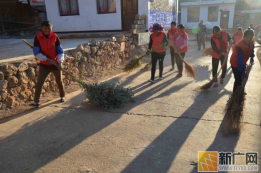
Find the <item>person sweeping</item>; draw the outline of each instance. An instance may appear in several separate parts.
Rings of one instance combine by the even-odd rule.
[[[177,28],[178,33],[175,34],[174,39],[174,43],[177,49],[177,53],[176,51],[174,54],[178,68],[178,72],[179,72],[176,77],[180,78],[181,76],[182,78],[183,66],[183,62],[180,58],[178,52],[182,57],[184,60],[185,56],[185,55],[188,50],[188,34],[183,30],[185,30],[185,26],[183,24],[179,24]]]
[[[214,26],[213,29],[213,35],[211,38],[212,56],[212,70],[213,78],[216,76],[218,68],[219,62],[221,62],[221,66],[224,62],[225,64],[222,70],[222,74],[220,79],[220,83],[223,84],[227,69],[227,60],[225,63],[225,57],[228,56],[228,48],[229,50],[228,41],[231,47],[233,45],[233,41],[230,36],[226,31],[221,31],[221,28],[218,26]],[[217,78],[213,86],[213,87],[217,87],[218,85]]]
[[[235,34],[234,33],[233,39],[235,44],[236,44],[241,40],[243,39],[243,34],[244,36],[242,28],[240,26]]]
[[[234,48],[233,53],[230,60],[231,65],[235,80],[233,90],[234,93],[238,87],[242,84],[242,79],[247,78],[247,76],[245,72],[246,68],[246,64],[249,59],[250,56],[251,58],[250,63],[253,64],[255,55],[254,52],[254,43],[253,39],[255,34],[254,30],[250,29],[249,29],[244,32],[244,38],[236,44]]]
[[[242,121],[244,114],[244,108],[246,97],[245,99],[246,92],[245,94],[245,89],[246,83],[254,62],[254,41],[253,39],[255,35],[255,31],[250,28],[244,32],[244,39],[237,43],[235,47],[230,61],[235,79],[233,90],[233,92],[226,104],[224,122],[223,129],[223,133],[226,135],[230,133],[239,134],[241,130],[242,125]],[[247,62],[249,59],[249,57],[251,57],[250,64],[246,67]]]
[[[150,37],[149,49],[148,51],[156,48],[161,45],[165,43],[167,45],[168,43],[167,38],[164,32],[161,32],[165,29],[164,28],[161,24],[155,23],[150,29],[151,32],[153,32]],[[147,81],[154,83],[154,81],[156,69],[157,60],[159,60],[159,79],[162,80],[163,78],[162,73],[163,75],[163,68],[164,68],[163,64],[164,58],[166,54],[166,48],[164,47],[162,47],[158,49],[151,53],[151,60],[152,64],[151,73],[151,79]]]
[[[34,102],[31,106],[39,107],[39,99],[42,91],[42,87],[44,83],[46,78],[51,71],[54,75],[60,92],[61,102],[65,102],[65,93],[63,84],[62,79],[62,71],[54,65],[52,64],[54,63],[58,64],[59,67],[62,67],[62,64],[64,60],[64,52],[59,39],[57,35],[53,32],[52,31],[52,23],[49,21],[44,21],[41,25],[41,27],[42,31],[38,34],[35,36],[34,41],[33,53],[38,60],[40,60],[40,68],[39,72],[38,81],[36,85],[36,88]]]
[[[176,25],[176,22],[172,22],[171,25],[171,27],[168,31],[167,37],[168,41],[170,38],[173,42],[174,44],[174,38],[176,33],[178,33]],[[169,45],[170,49],[171,57],[172,69],[171,67],[170,71],[173,71],[175,67],[174,68],[175,63],[175,59],[174,55],[175,51],[173,47]]]

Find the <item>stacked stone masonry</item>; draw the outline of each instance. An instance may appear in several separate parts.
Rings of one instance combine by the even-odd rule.
[[[132,29],[130,31],[131,34],[135,34],[139,33],[146,32],[146,15],[136,15],[135,18],[133,26],[132,24]]]
[[[134,35],[128,34],[123,35],[121,34],[104,41],[97,41],[93,40],[85,44],[79,45],[75,49],[65,52],[65,60],[63,64],[64,69],[71,73],[78,78],[83,79],[83,80],[114,67],[122,65],[126,58],[130,58],[136,46],[134,40]],[[16,107],[34,99],[35,87],[38,79],[39,71],[39,63],[37,59],[33,59],[20,62],[4,63],[0,64],[0,109],[8,109]],[[44,97],[46,93],[58,92],[58,88],[54,76],[51,72],[44,83],[41,96]],[[74,81],[67,75],[63,73],[62,79],[65,86],[72,84]]]

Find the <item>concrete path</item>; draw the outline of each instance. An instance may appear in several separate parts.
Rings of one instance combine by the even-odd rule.
[[[3,62],[17,60],[26,59],[34,57],[33,53],[31,48],[27,45],[20,39],[0,39],[0,63]],[[60,39],[63,49],[66,50],[75,48],[80,44],[87,43],[93,39],[94,38],[78,38],[76,39]],[[33,44],[34,39],[26,39],[29,43]],[[95,40],[105,40],[109,38],[107,38],[95,38]]]
[[[212,88],[208,91],[200,92],[195,91],[195,88],[207,82],[211,75],[211,57],[202,57],[200,52],[196,51],[197,47],[195,42],[189,42],[189,50],[185,58],[188,62],[194,65],[198,78],[194,80],[185,76],[179,79],[175,78],[177,71],[169,72],[170,66],[170,55],[168,54],[165,59],[164,80],[158,80],[152,85],[147,82],[150,76],[150,71],[137,71],[117,77],[111,81],[122,80],[122,85],[126,87],[133,87],[135,94],[136,102],[119,109],[104,111],[97,107],[90,106],[85,100],[85,95],[80,91],[70,94],[66,103],[61,104],[55,101],[37,109],[23,113],[12,118],[0,121],[0,173],[22,173],[26,172],[49,173],[74,173],[78,172],[119,173],[192,173],[197,172],[197,166],[192,164],[193,160],[197,163],[198,151],[257,152],[261,153],[261,139],[260,118],[261,112],[260,103],[261,99],[260,76],[261,68],[257,61],[252,70],[246,88],[247,95],[245,108],[244,125],[240,136],[231,135],[224,137],[221,132],[222,121],[224,117],[223,111],[231,93],[234,80],[229,67],[224,84],[216,88]],[[238,162],[244,164],[244,159],[239,157]],[[257,160],[261,161],[260,155]],[[261,168],[259,165],[259,173]]]

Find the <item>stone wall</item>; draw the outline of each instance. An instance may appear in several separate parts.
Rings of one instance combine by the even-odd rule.
[[[124,65],[123,62],[137,52],[138,48],[133,42],[133,37],[130,33],[125,35],[120,35],[113,37],[109,40],[101,41],[97,41],[93,40],[85,44],[80,45],[75,49],[65,52],[65,60],[63,64],[64,68],[78,78],[83,79],[83,80],[94,76],[113,67]],[[32,59],[21,62],[4,63],[0,65],[0,109],[4,110],[11,109],[24,104],[34,99],[35,87],[39,73],[39,61]],[[58,92],[58,88],[53,74],[51,73],[47,78],[43,86],[42,97],[44,97],[46,93]],[[69,76],[63,74],[62,78],[65,86],[75,83]],[[146,52],[145,48],[141,49],[142,53]]]

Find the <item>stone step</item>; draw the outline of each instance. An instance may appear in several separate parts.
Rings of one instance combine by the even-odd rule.
[[[132,29],[146,29],[146,24],[139,25],[135,24],[133,26],[132,24]]]
[[[146,29],[131,29],[130,32],[131,34],[135,34],[139,33],[146,32]]]
[[[146,18],[146,15],[136,15],[135,18],[137,20],[146,20],[147,16]]]
[[[139,19],[141,20],[134,20],[134,24],[145,24],[146,22],[146,20]]]

